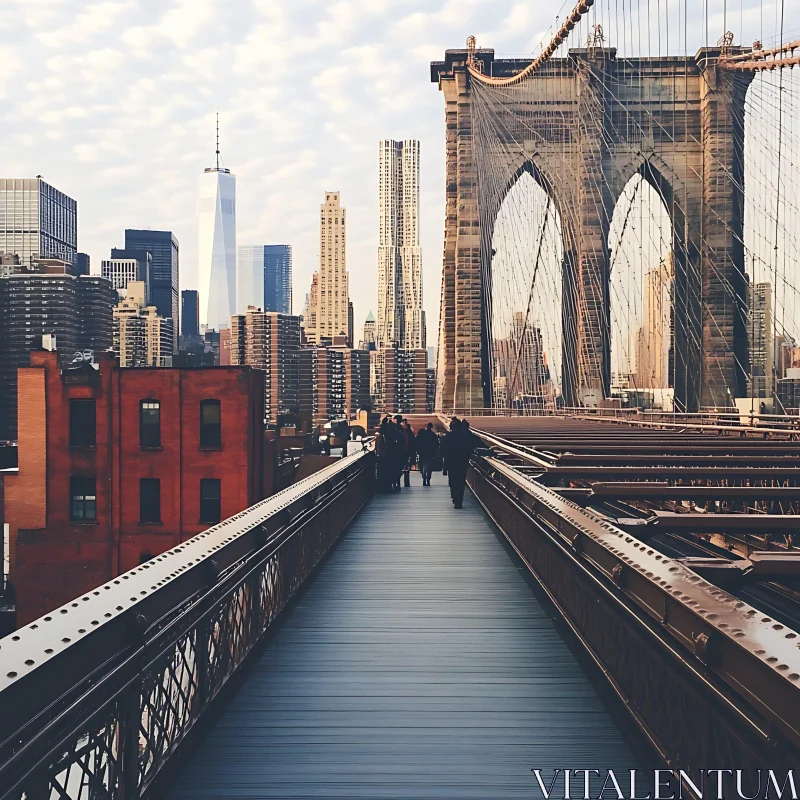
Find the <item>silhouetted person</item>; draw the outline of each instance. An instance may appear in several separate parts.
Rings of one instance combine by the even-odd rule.
[[[451,500],[453,496],[453,487],[452,478],[450,474],[450,460],[453,443],[460,428],[461,422],[457,417],[453,417],[450,422],[449,431],[443,438],[440,444],[440,451],[443,462],[443,475],[448,476],[448,481],[450,488]]]
[[[410,487],[410,470],[416,458],[415,447],[415,437],[407,419],[403,418],[401,422],[400,428],[403,445],[403,458],[402,470],[404,481],[404,485],[406,488]]]
[[[471,454],[481,442],[470,430],[468,421],[463,419],[455,432],[448,450],[449,474],[452,500],[456,509],[462,508],[467,472]]]
[[[384,421],[385,427],[382,425],[386,456],[385,466],[389,487],[389,491],[395,492],[400,490],[400,480],[402,465],[402,442],[399,427],[392,419],[387,417]]]
[[[392,486],[391,481],[391,474],[389,466],[388,427],[391,423],[387,416],[381,422],[380,426],[375,438],[375,447],[377,462],[377,477],[378,491],[387,492],[391,491]]]
[[[438,435],[434,432],[432,423],[428,423],[426,428],[422,428],[417,432],[415,446],[416,452],[419,458],[420,471],[422,476],[423,486],[430,486],[433,463],[439,448]]]

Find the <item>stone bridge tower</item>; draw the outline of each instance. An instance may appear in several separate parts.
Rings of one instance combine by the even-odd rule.
[[[693,57],[617,59],[614,48],[571,49],[566,58],[547,61],[537,72],[509,89],[493,86],[491,80],[516,75],[529,61],[495,60],[493,50],[447,50],[444,61],[431,63],[431,78],[444,94],[446,109],[446,213],[439,346],[437,408],[466,410],[491,406],[492,230],[504,196],[523,171],[535,176],[560,213],[563,244],[562,341],[562,384],[566,405],[592,405],[611,395],[610,266],[608,235],[614,208],[630,178],[638,173],[660,193],[672,221],[674,273],[673,304],[675,397],[677,408],[694,412],[702,406],[732,407],[734,397],[745,395],[749,362],[746,330],[747,296],[743,240],[744,179],[743,158],[744,102],[750,76],[718,68],[719,48],[703,49]],[[496,189],[498,168],[508,178],[504,188]],[[477,119],[491,105],[492,119]]]

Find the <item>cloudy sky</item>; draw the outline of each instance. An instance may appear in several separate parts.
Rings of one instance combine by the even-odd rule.
[[[376,305],[377,201],[377,151],[380,138],[420,138],[422,161],[422,233],[425,302],[432,344],[437,323],[443,230],[444,101],[429,77],[429,63],[450,47],[462,47],[470,32],[508,56],[531,53],[558,10],[529,2],[461,0],[105,0],[1,0],[0,21],[3,55],[0,61],[0,160],[3,176],[41,176],[79,201],[79,248],[89,253],[96,269],[112,247],[122,247],[125,226],[173,229],[181,243],[181,288],[197,287],[197,177],[214,159],[214,113],[220,107],[222,160],[238,177],[238,244],[289,243],[294,247],[294,313],[299,313],[318,259],[318,210],[325,190],[340,190],[348,211],[350,284],[359,336],[362,318]]]
[[[291,243],[295,257],[294,289],[295,313],[300,313],[318,257],[318,210],[325,190],[339,190],[348,210],[350,283],[358,332],[369,309],[376,310],[377,198],[377,146],[380,138],[420,138],[422,159],[422,235],[425,303],[430,343],[434,343],[438,318],[444,206],[444,101],[429,77],[429,61],[441,58],[447,47],[461,47],[470,33],[505,57],[532,54],[570,1],[466,0],[41,0],[0,0],[0,126],[0,160],[4,177],[41,176],[79,201],[79,248],[91,254],[95,270],[112,247],[122,246],[125,226],[173,229],[181,243],[181,288],[197,287],[197,177],[214,159],[214,113],[220,107],[222,160],[238,177],[238,244]],[[688,7],[693,38],[701,33],[703,8],[708,6],[713,38],[724,23],[749,40],[776,19],[776,5],[760,0],[663,0],[664,13],[673,6],[671,24],[681,24],[675,9]]]

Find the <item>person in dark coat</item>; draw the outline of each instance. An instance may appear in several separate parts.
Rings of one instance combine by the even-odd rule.
[[[440,451],[443,462],[443,475],[448,475],[448,482],[452,500],[453,496],[453,482],[450,473],[450,460],[454,442],[460,429],[460,421],[457,417],[453,417],[450,422],[449,431],[443,438],[440,444]]]
[[[402,471],[405,488],[410,488],[410,472],[412,467],[416,461],[415,438],[407,419],[403,418],[401,422],[400,429],[403,445],[403,456]]]
[[[391,475],[389,465],[388,434],[388,427],[391,423],[387,416],[381,422],[380,426],[375,438],[375,447],[377,462],[377,487],[379,492],[387,492],[391,491]]]
[[[385,448],[385,469],[389,492],[395,492],[400,491],[400,482],[403,450],[399,427],[391,418],[387,417],[385,421],[385,428],[382,422],[382,435]]]
[[[448,467],[450,479],[451,496],[456,509],[461,509],[463,504],[463,498],[466,482],[466,478],[470,457],[481,441],[470,431],[468,420],[462,420],[452,439],[448,452]]]
[[[430,486],[433,463],[439,448],[438,437],[434,431],[432,423],[428,423],[426,427],[419,430],[416,435],[415,448],[419,458],[420,471],[422,476],[423,486]]]

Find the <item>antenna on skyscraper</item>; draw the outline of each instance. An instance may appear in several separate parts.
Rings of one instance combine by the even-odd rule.
[[[220,154],[219,145],[219,109],[217,109],[216,116],[216,169],[219,170],[219,158]]]

